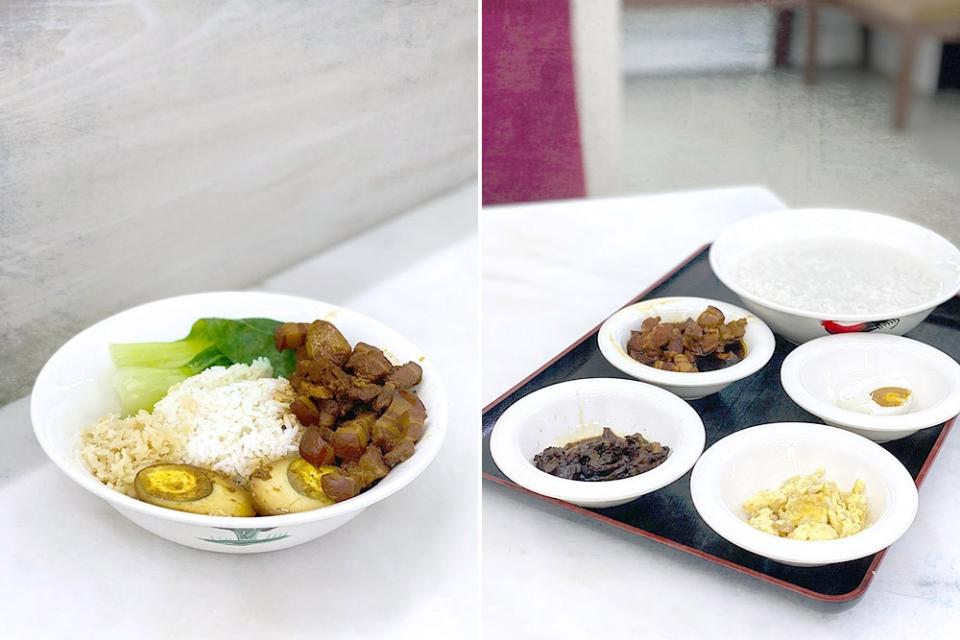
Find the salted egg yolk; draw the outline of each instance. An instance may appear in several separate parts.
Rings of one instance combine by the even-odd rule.
[[[870,395],[873,401],[877,404],[883,407],[898,407],[907,402],[911,394],[911,390],[901,387],[881,387],[872,391]]]

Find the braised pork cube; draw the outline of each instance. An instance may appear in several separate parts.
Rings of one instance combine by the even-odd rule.
[[[349,342],[332,323],[321,320],[316,320],[308,326],[305,343],[306,353],[311,360],[326,359],[340,367],[346,363],[352,352]]]
[[[660,316],[654,316],[652,317],[645,318],[641,325],[640,329],[640,333],[646,333],[653,330],[661,321]]]
[[[393,399],[393,398],[397,391],[396,386],[391,383],[385,383],[381,389],[378,395],[372,402],[371,407],[378,413],[383,413],[389,406]]]
[[[386,465],[379,449],[373,445],[369,445],[363,452],[358,460],[344,462],[342,466],[347,475],[357,480],[361,491],[367,488],[380,479],[386,476],[390,472],[390,467]]]
[[[628,355],[635,360],[643,364],[651,366],[658,360],[656,354],[649,354],[641,350],[628,349]]]
[[[342,395],[344,389],[352,384],[351,377],[340,368],[328,359],[321,358],[314,360],[302,360],[297,362],[296,374],[302,374],[306,381],[324,388],[328,398]],[[302,391],[304,382],[299,384]]]
[[[709,306],[697,317],[697,323],[705,329],[716,329],[723,324],[725,319],[724,315],[720,310],[713,306]]]
[[[414,443],[410,440],[405,439],[397,444],[394,448],[383,456],[384,463],[391,468],[408,459],[414,454],[415,450]]]
[[[696,372],[697,368],[690,356],[681,353],[673,356],[673,363],[675,366],[677,371],[682,372]]]
[[[342,388],[338,394],[338,398],[357,402],[368,403],[372,402],[377,398],[381,391],[381,387],[375,383],[369,382],[357,377],[351,377],[349,384]]]
[[[335,453],[334,448],[323,436],[320,428],[312,426],[306,429],[302,434],[299,449],[300,456],[305,460],[314,466],[331,465],[335,462]]]
[[[696,321],[689,317],[684,323],[682,329],[684,349],[687,351],[693,352],[695,347],[703,337],[703,329]]]
[[[669,342],[673,328],[668,324],[658,324],[650,331],[644,334],[640,345],[642,350],[646,352],[657,352]]]
[[[355,346],[351,355],[344,366],[346,370],[351,372],[356,376],[370,382],[379,382],[392,370],[393,366],[380,349],[371,345],[359,341]]]
[[[331,427],[335,425],[338,421],[348,410],[350,406],[339,403],[334,399],[320,401],[317,405],[319,416],[317,424],[320,426]]]
[[[723,324],[718,328],[720,341],[725,344],[735,341],[744,337],[747,322],[746,317]]]
[[[283,323],[276,328],[274,337],[275,341],[275,346],[278,351],[282,351],[286,349],[297,349],[305,344],[308,327],[308,323]]]
[[[677,371],[676,365],[672,362],[665,361],[657,359],[652,366],[657,369],[660,369],[666,371]]]
[[[683,337],[680,329],[674,326],[671,330],[670,338],[665,348],[667,352],[675,354],[682,354],[684,350],[684,346]]]
[[[297,374],[303,374],[304,380],[299,383],[299,391],[303,394],[319,400],[326,400],[332,398],[341,403],[350,404],[357,402],[370,403],[380,394],[381,387],[376,384],[348,374],[328,360],[324,359],[299,361],[297,365]]]
[[[392,384],[399,389],[408,389],[420,383],[422,379],[422,368],[417,364],[413,362],[408,362],[398,367],[389,372],[385,379],[386,383]]]
[[[402,441],[406,439],[417,441],[423,434],[426,417],[426,412],[418,397],[408,392],[398,391],[385,413],[376,420],[371,430],[371,436],[373,443],[379,447],[384,454],[392,450]]]
[[[358,495],[361,489],[359,480],[340,470],[324,474],[321,478],[321,484],[324,494],[332,500],[336,502],[340,502]]]
[[[308,380],[304,379],[298,382],[297,389],[301,395],[317,400],[325,400],[333,398],[333,391],[325,386],[315,384]]]
[[[305,426],[316,425],[320,424],[320,412],[315,403],[305,396],[298,396],[290,405],[290,410],[297,418],[301,424]]]
[[[327,426],[321,425],[317,427],[319,429],[322,436],[327,442],[332,442],[334,433],[335,433],[333,429]]]
[[[361,456],[369,441],[371,429],[376,418],[376,413],[364,412],[340,425],[333,434],[332,442],[333,448],[337,456],[346,460],[355,460]]]
[[[405,439],[404,431],[401,425],[393,418],[385,419],[383,415],[374,424],[371,430],[371,436],[373,444],[380,448],[383,453],[387,453],[394,449],[397,445]]]
[[[425,408],[419,397],[412,393],[405,391],[400,391],[399,394],[410,406],[407,412],[406,437],[413,440],[414,442],[419,441],[424,432],[427,415]]]
[[[694,347],[693,352],[697,356],[708,355],[714,353],[720,345],[719,329],[708,329],[705,330],[701,339]]]

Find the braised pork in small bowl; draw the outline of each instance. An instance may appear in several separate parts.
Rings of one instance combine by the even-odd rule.
[[[763,367],[772,356],[775,344],[772,332],[760,319],[740,308],[721,301],[692,297],[670,297],[643,301],[623,308],[602,324],[598,336],[599,347],[604,356],[613,366],[637,379],[659,386],[685,399],[696,399],[718,392],[731,383],[751,375]]]

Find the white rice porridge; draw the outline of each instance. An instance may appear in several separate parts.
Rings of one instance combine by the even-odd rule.
[[[857,315],[892,313],[928,302],[939,295],[942,287],[939,277],[919,259],[901,250],[873,242],[848,238],[805,238],[778,242],[755,250],[740,261],[737,271],[737,280],[746,291],[756,296],[793,309],[810,312]]]

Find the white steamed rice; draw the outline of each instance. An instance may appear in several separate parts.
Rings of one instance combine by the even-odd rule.
[[[82,432],[81,459],[95,476],[109,486],[132,495],[135,475],[142,468],[158,462],[186,463],[219,471],[243,483],[261,462],[278,459],[297,451],[302,428],[288,407],[295,395],[287,379],[272,377],[272,368],[267,359],[261,357],[250,365],[236,364],[229,367],[213,367],[174,386],[156,405],[152,414],[142,411],[136,416],[125,418],[108,416]]]

